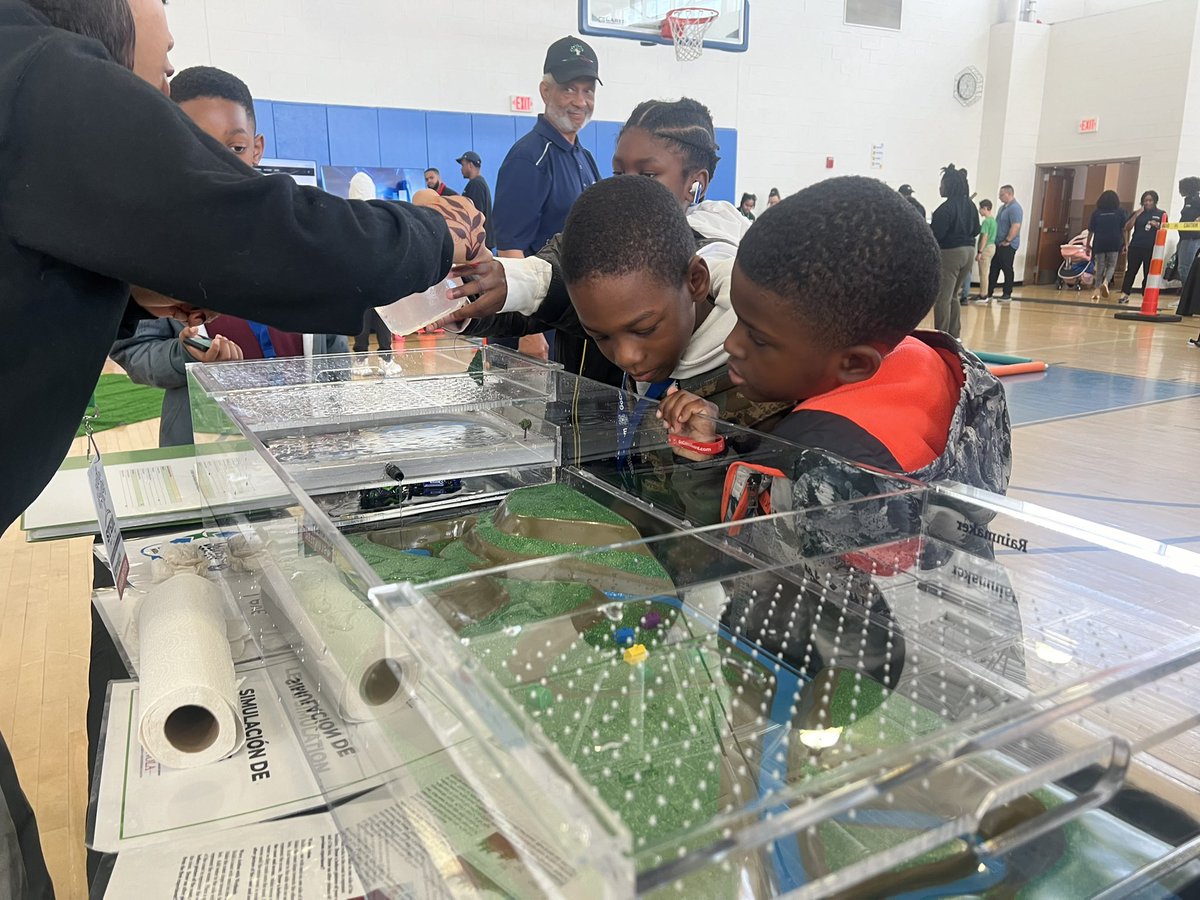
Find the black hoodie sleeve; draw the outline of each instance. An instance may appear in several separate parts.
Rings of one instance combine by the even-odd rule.
[[[347,201],[281,176],[262,177],[193,125],[171,101],[107,58],[98,44],[48,28],[44,37],[4,64],[19,67],[17,77],[0,83],[0,224],[17,243],[83,269],[150,289],[189,303],[299,331],[357,333],[364,308],[386,304],[439,282],[451,265],[454,246],[442,217],[432,210],[383,201]]]

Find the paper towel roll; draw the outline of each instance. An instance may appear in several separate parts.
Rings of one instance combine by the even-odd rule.
[[[244,734],[237,706],[237,691],[223,603],[219,590],[205,578],[192,574],[180,574],[152,588],[140,604],[137,616],[140,652],[139,675],[140,712],[139,735],[143,748],[161,764],[175,768],[197,767],[223,758],[240,748]]]
[[[303,665],[316,680],[321,695],[332,698],[341,717],[350,722],[378,719],[406,705],[417,685],[420,674],[419,664],[393,640],[389,642],[387,626],[374,610],[342,583],[333,569],[323,561],[299,560],[292,567],[292,574],[287,580],[290,591],[271,590],[269,599],[287,622],[275,622],[299,652]]]

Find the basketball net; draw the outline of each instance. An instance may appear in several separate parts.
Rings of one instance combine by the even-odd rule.
[[[667,13],[666,22],[674,42],[676,59],[680,61],[694,61],[702,56],[704,37],[712,23],[720,15],[717,10],[702,8],[678,8]]]

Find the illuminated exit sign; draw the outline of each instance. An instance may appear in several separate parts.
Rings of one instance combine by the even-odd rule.
[[[533,102],[531,96],[524,96],[512,95],[510,98],[510,105],[511,111],[525,113],[533,111]]]
[[[1080,134],[1084,134],[1097,133],[1099,129],[1099,122],[1098,118],[1086,118],[1079,121],[1078,130]]]

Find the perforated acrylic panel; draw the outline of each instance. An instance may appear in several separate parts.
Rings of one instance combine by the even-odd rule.
[[[714,10],[719,14],[706,33],[703,45],[706,49],[730,51],[745,51],[749,44],[749,0],[704,0],[700,2],[681,2],[677,0],[580,0],[580,30],[584,35],[627,39],[650,43],[672,44],[669,29],[664,31],[665,18],[671,10],[684,7],[700,7]],[[603,49],[596,48],[601,57],[601,71],[603,74]]]
[[[399,510],[402,496],[424,506],[491,496],[513,486],[550,480],[558,453],[557,437],[551,428],[539,428],[519,410],[522,403],[546,404],[554,395],[559,368],[469,340],[442,340],[403,351],[366,356],[337,355],[244,362],[190,367],[189,380],[194,433],[210,459],[220,452],[254,445],[271,463],[287,472],[305,492],[321,495],[325,508],[343,522],[349,517]]]
[[[423,641],[429,611],[453,623],[458,646],[443,642],[439,670],[450,675],[462,665],[456,722],[477,719],[495,765],[542,766],[573,784],[583,805],[598,803],[622,823],[641,893],[669,896],[776,896],[872,896],[905,888],[961,895],[1090,896],[1178,851],[1163,827],[1200,781],[1200,617],[1185,608],[1200,582],[1200,557],[951,492],[916,489],[724,528],[656,538],[642,545],[521,564],[424,585],[419,594],[378,592],[377,601],[399,630]],[[462,605],[491,578],[507,584],[512,603],[463,623]],[[1132,812],[1125,792],[1132,783],[1147,806]]]

